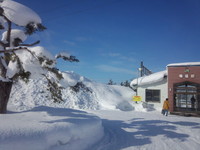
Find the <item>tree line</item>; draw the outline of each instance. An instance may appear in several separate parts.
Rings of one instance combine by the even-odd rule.
[[[119,85],[127,87],[130,87],[131,89],[130,85],[130,81],[126,80],[121,82],[118,84],[111,79],[110,79],[107,84],[108,85]]]

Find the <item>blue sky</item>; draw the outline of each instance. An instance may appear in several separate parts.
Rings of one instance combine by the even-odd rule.
[[[32,9],[40,15],[47,30],[31,37],[31,40],[41,39],[40,45],[45,47],[54,54],[64,51],[76,56],[81,61],[78,63],[72,63],[61,61],[58,64],[58,68],[63,71],[73,71],[90,79],[100,82],[106,83],[111,79],[117,83],[137,77],[137,67],[138,69],[141,61],[143,61],[145,66],[154,72],[165,70],[167,64],[185,62],[193,62],[200,61],[200,0],[62,0],[56,1],[42,0],[16,0]]]

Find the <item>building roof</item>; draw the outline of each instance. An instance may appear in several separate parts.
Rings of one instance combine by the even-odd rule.
[[[138,78],[135,79],[131,81],[130,86],[133,87],[147,85],[156,83],[161,81],[164,80],[165,76],[166,78],[168,74],[166,69],[165,71],[161,71],[156,73],[150,74],[152,75],[145,76]],[[180,67],[187,66],[185,67],[196,66],[200,66],[200,62],[186,62],[182,63],[176,63],[168,64],[167,67]]]
[[[167,67],[176,67],[189,66],[200,66],[200,62],[187,62],[183,63],[176,63],[168,64]]]
[[[150,84],[156,83],[163,80],[167,75],[167,70],[163,71],[161,71],[156,73],[150,74],[152,75],[145,76],[138,78],[137,78],[133,80],[132,81],[130,84],[131,87],[138,86],[136,85],[140,86]]]

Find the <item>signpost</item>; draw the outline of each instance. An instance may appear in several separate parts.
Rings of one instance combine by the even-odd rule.
[[[132,100],[136,102],[140,102],[142,100],[141,96],[133,96],[133,99]]]

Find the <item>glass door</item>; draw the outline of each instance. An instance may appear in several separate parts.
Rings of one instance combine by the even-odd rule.
[[[196,84],[188,82],[184,82],[184,83],[175,84],[174,89],[174,103],[175,111],[199,111],[200,107],[200,88],[199,84]]]

